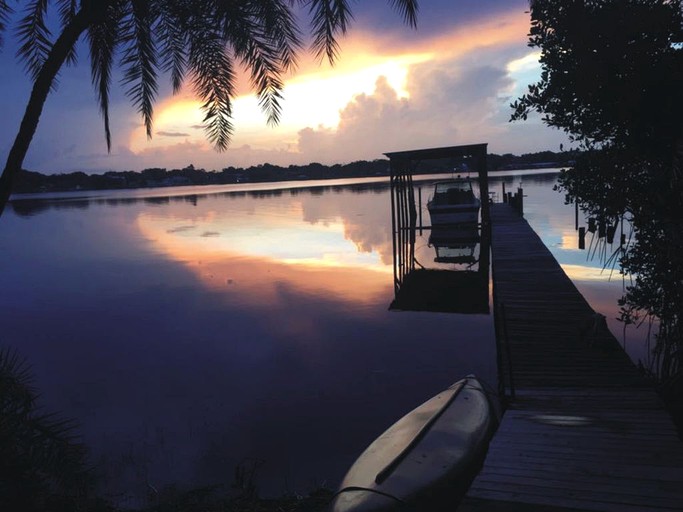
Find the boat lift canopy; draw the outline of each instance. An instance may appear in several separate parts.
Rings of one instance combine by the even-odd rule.
[[[457,157],[486,157],[487,147],[487,143],[474,144],[422,149],[384,153],[392,162],[404,161],[418,161]]]
[[[424,161],[445,159],[449,158],[456,159],[472,159],[473,170],[477,172],[477,179],[479,184],[482,214],[482,222],[487,225],[490,219],[488,199],[487,143],[409,150],[384,153],[390,160],[390,178],[393,185],[398,180],[411,182],[418,165]]]

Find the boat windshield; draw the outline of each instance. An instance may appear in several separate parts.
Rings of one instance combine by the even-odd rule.
[[[471,183],[464,181],[456,181],[454,182],[442,182],[436,184],[433,200],[436,204],[453,204],[472,203],[476,201],[472,188]]]
[[[462,181],[456,181],[440,182],[436,184],[435,193],[447,193],[452,190],[459,190],[465,192],[472,192],[472,187],[469,181],[460,180]]]

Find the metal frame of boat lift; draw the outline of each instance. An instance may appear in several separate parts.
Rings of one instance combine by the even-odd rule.
[[[414,246],[418,215],[413,184],[413,175],[421,163],[428,160],[455,159],[469,158],[478,175],[481,203],[482,233],[486,233],[487,240],[490,228],[490,211],[488,199],[487,143],[474,144],[384,153],[390,160],[391,203],[392,219],[392,239],[394,255],[394,290],[397,297],[407,274],[415,270],[415,261]],[[423,226],[420,221],[419,229],[431,229],[433,226]]]
[[[390,159],[390,179],[392,186],[405,179],[412,183],[412,176],[418,164],[426,160],[435,160],[447,158],[475,158],[475,169],[478,174],[478,179],[482,201],[482,222],[487,224],[490,220],[490,212],[487,200],[488,196],[487,143],[475,144],[454,146],[383,153]],[[395,218],[396,211],[392,196],[392,218]],[[415,206],[413,196],[413,207]]]

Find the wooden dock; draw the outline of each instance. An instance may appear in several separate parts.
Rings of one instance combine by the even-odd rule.
[[[498,204],[491,207],[494,300],[505,318],[504,343],[501,360],[508,383],[514,385],[515,395],[492,442],[484,465],[459,508],[459,512],[487,511],[498,512],[523,511],[683,511],[683,444],[651,384],[644,380],[618,343],[594,312],[526,221],[507,205]]]

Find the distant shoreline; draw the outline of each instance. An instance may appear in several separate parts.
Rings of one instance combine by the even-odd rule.
[[[149,168],[142,171],[112,171],[101,174],[87,174],[81,171],[63,174],[44,174],[24,169],[18,176],[13,190],[13,194],[33,194],[65,192],[109,190],[126,190],[188,186],[241,184],[362,178],[389,176],[389,160],[383,160],[361,161],[345,164],[337,164],[329,166],[317,163],[300,166],[291,165],[287,167],[264,164],[247,168],[226,167],[220,171],[199,169],[191,165],[181,169]],[[489,172],[531,169],[547,169],[572,166],[578,152],[555,153],[547,151],[519,156],[489,154],[487,160]],[[424,165],[418,165],[415,175],[453,172],[453,161],[434,161]],[[467,164],[459,163],[455,172],[467,172]]]

